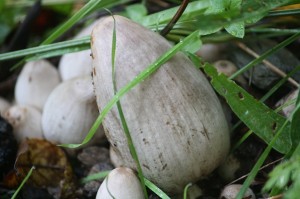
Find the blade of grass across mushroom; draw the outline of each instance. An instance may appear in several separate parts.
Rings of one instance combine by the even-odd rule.
[[[128,145],[131,155],[135,162],[137,167],[138,175],[140,179],[141,184],[144,194],[144,198],[148,199],[148,196],[144,180],[144,177],[140,162],[130,133],[123,111],[120,100],[116,102],[119,115],[125,135],[126,136]],[[109,11],[112,17],[113,17],[114,23],[113,33],[112,40],[111,62],[112,68],[112,72],[113,92],[115,96],[117,92],[116,76],[115,75],[116,68],[115,67],[116,44],[116,24],[115,19],[112,13]]]
[[[158,196],[162,199],[171,199],[168,195],[159,188],[154,184],[150,181],[148,179],[144,178],[144,179],[146,186]]]
[[[220,95],[224,97],[229,105],[233,111],[256,135],[269,144],[274,137],[275,133],[278,129],[282,127],[285,122],[285,118],[266,106],[262,103],[257,100],[252,96],[240,87],[230,80],[223,74],[218,74],[215,68],[209,64],[205,64],[204,69],[205,73],[211,78],[211,83],[214,88]],[[290,133],[290,125],[289,121],[287,126],[284,130],[285,133],[280,135],[280,138],[276,140],[273,146],[275,150],[279,151],[281,153],[285,154],[290,151],[291,146]]]
[[[61,146],[69,148],[76,148],[81,146],[89,142],[92,138],[106,115],[110,110],[116,103],[116,102],[120,100],[120,98],[128,92],[134,87],[148,77],[154,72],[162,65],[172,58],[175,54],[186,46],[190,44],[197,37],[199,37],[199,31],[195,31],[176,45],[169,50],[164,54],[158,58],[155,62],[150,65],[131,81],[128,84],[121,88],[107,104],[103,109],[102,111],[92,126],[91,129],[88,134],[85,138],[82,143],[78,144],[63,144],[59,146]]]
[[[79,39],[70,40],[70,41],[59,42],[52,44],[44,45],[16,51],[0,54],[0,61],[5,60],[12,59],[20,57],[28,56],[27,60],[32,58],[29,56],[37,56],[42,53],[45,57],[48,53],[50,54],[54,54],[58,55],[60,51],[68,50],[68,49],[74,52],[76,51],[76,48],[80,48],[77,50],[82,50],[81,47],[86,49],[90,48],[90,36],[86,36]]]

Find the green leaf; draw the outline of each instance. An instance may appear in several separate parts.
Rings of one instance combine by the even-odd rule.
[[[200,38],[200,36],[196,37],[188,44],[182,49],[182,51],[191,52],[189,53],[194,53],[198,51],[201,47],[202,46],[202,42]]]
[[[256,135],[269,144],[274,137],[275,133],[278,129],[282,127],[286,120],[286,119],[272,110],[262,103],[255,99],[243,89],[230,80],[223,74],[218,74],[215,68],[209,64],[205,64],[204,69],[205,73],[211,78],[211,83],[214,88],[220,95],[224,97],[229,105],[233,111]],[[289,132],[290,124],[284,129],[284,133],[280,135],[279,139],[276,140],[273,147],[278,151],[285,154],[290,150],[291,146],[291,142]]]
[[[238,23],[233,23],[225,26],[226,31],[232,35],[232,36],[240,38],[243,38],[245,34],[245,27],[244,22],[236,22]]]
[[[125,9],[127,14],[130,19],[137,22],[143,17],[147,15],[147,10],[145,6],[146,5],[144,5],[140,3],[138,4],[134,4],[126,7]]]

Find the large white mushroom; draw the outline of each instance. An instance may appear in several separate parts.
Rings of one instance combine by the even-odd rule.
[[[49,62],[45,60],[37,60],[39,61],[28,62],[23,68],[17,80],[15,90],[15,97],[17,104],[24,105],[28,105],[33,106],[42,110],[47,99],[49,95],[52,91],[60,82],[60,77],[58,72],[56,68]]]
[[[124,96],[120,100],[136,151],[145,177],[167,192],[173,194],[182,192],[186,184],[197,181],[214,170],[225,158],[229,149],[229,137],[228,126],[218,98],[205,77],[183,53],[177,53],[175,56],[145,80],[139,84]],[[117,89],[121,88],[134,79],[137,75],[172,47],[169,42],[159,35],[121,16],[115,16],[116,24],[116,57],[115,62]],[[114,21],[112,17],[107,17],[97,24],[93,30],[91,44],[93,56],[93,78],[98,107],[101,111],[114,95],[112,77],[111,55]],[[116,162],[136,170],[136,165],[131,156],[121,122],[119,118],[118,110],[115,106],[108,114],[103,122],[106,134],[113,148]]]
[[[98,116],[99,114],[96,103],[94,94],[93,89],[92,81],[90,76],[84,76],[77,78],[72,79],[63,82],[53,90],[46,102],[43,113],[42,118],[42,126],[44,133],[46,139],[55,143],[65,144],[76,143],[81,143],[89,131],[92,125]],[[94,139],[96,142],[98,138],[104,135],[103,130],[100,127]]]

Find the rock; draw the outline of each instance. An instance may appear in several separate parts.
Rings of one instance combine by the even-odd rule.
[[[282,78],[278,75],[273,72],[262,63],[260,63],[252,69],[248,70],[244,73],[245,77],[249,79],[252,74],[251,83],[261,89],[269,89],[277,81]],[[285,73],[289,73],[294,67],[300,64],[300,62],[291,52],[286,49],[281,49],[266,59],[276,66]],[[236,47],[230,51],[230,58],[232,62],[236,64],[240,69],[256,58],[254,57]],[[245,43],[248,47],[260,55],[278,44],[271,40],[258,40]],[[300,72],[298,71],[293,77],[298,83],[300,80]]]

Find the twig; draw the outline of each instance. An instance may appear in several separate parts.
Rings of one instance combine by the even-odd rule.
[[[164,29],[159,33],[163,36],[167,35],[171,30],[179,19],[183,13],[187,6],[189,2],[189,0],[183,0],[179,8],[176,13],[171,20],[164,28]]]
[[[281,158],[279,159],[274,161],[270,163],[265,165],[258,170],[260,171],[274,164],[283,160],[283,158]],[[245,174],[247,175],[244,175],[237,179],[229,183],[228,185],[233,184],[247,177],[249,174]]]
[[[280,199],[284,196],[281,194],[279,195],[273,196],[266,199]]]
[[[286,75],[286,73],[281,70],[273,64],[267,60],[265,58],[262,62],[271,70],[275,73],[282,77],[285,77]],[[259,56],[258,54],[244,44],[240,42],[236,42],[237,46],[243,50],[244,51],[256,58],[260,57]],[[298,88],[299,88],[299,84],[293,79],[292,78],[288,78],[288,81],[293,85]]]

